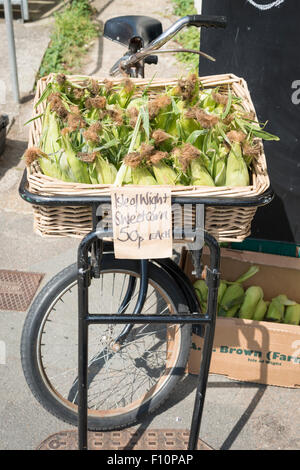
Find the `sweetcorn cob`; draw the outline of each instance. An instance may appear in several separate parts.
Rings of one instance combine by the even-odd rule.
[[[235,283],[228,286],[224,294],[220,303],[219,314],[221,316],[233,316],[242,303],[244,298],[244,289],[239,283]]]
[[[208,288],[208,287],[205,281],[201,279],[198,279],[193,285],[195,290],[198,297],[202,312],[206,312],[207,308]]]
[[[290,305],[286,307],[286,309],[283,322],[287,324],[298,325],[300,325],[300,304],[296,304],[294,305]]]
[[[284,312],[284,302],[282,302],[282,297],[280,296],[276,296],[278,297],[273,298],[268,308],[267,314],[266,315],[266,319],[270,321],[276,322],[280,322],[283,320]]]
[[[191,184],[197,186],[215,186],[214,182],[208,171],[205,167],[200,158],[191,161],[190,165],[191,171]]]
[[[173,169],[166,163],[162,161],[160,161],[152,166],[154,174],[158,184],[161,185],[176,185],[177,177],[177,175]]]
[[[249,186],[249,174],[248,170],[247,165],[244,160],[242,153],[241,146],[238,142],[232,143],[232,148],[230,152],[227,160],[226,175],[226,186]]]
[[[258,302],[263,298],[263,291],[261,287],[257,286],[251,286],[246,290],[244,299],[239,311],[239,317],[245,319],[251,319],[254,315]]]
[[[221,302],[227,288],[227,283],[225,281],[221,280],[219,285],[218,292],[218,306],[219,306]]]
[[[261,321],[264,319],[269,303],[262,298],[261,298],[256,306],[256,308],[252,319],[254,320]]]

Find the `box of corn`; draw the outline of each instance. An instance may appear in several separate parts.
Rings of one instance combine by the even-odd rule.
[[[210,373],[221,374],[237,380],[296,388],[300,388],[300,293],[299,289],[300,279],[300,262],[298,258],[252,252],[238,251],[221,248],[221,280],[218,295],[218,312],[211,364]],[[206,311],[207,287],[204,279],[197,279],[193,274],[192,260],[189,253],[184,252],[183,258],[184,270],[193,283],[203,312]],[[192,374],[198,373],[203,339],[193,333],[191,351],[188,364],[188,371]],[[206,251],[203,257],[203,264],[209,264],[209,256]]]
[[[262,140],[279,140],[276,136],[266,132],[264,124],[258,122],[253,104],[245,80],[230,74],[205,77],[200,78],[193,74],[176,80],[119,79],[113,80],[58,74],[52,74],[40,79],[37,84],[33,115],[30,121],[29,144],[24,156],[27,166],[28,188],[31,192],[43,195],[89,196],[109,195],[112,186],[133,185],[164,185],[171,186],[172,195],[203,197],[242,198],[256,197],[264,193],[270,185]],[[91,230],[92,218],[90,207],[50,207],[40,206],[34,208],[36,232],[46,236],[83,236]],[[252,220],[257,207],[208,207],[205,216],[205,228],[220,241],[241,241],[250,234]]]

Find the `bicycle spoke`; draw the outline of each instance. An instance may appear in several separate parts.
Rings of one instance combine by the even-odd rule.
[[[134,324],[123,340],[119,350],[112,349],[116,340],[124,330],[124,324],[99,324],[90,326],[88,346],[89,350],[88,371],[88,403],[89,413],[108,412],[117,409],[124,410],[134,402],[142,404],[145,396],[152,390],[156,393],[156,386],[166,374],[167,354],[176,353],[176,349],[167,348],[168,329],[174,325]],[[76,308],[67,308],[74,303],[78,305],[76,283],[56,300],[46,319],[40,342],[40,359],[44,372],[54,392],[62,397],[65,404],[68,400],[75,406],[78,400],[77,315]],[[90,304],[90,312],[114,314],[121,308],[125,316],[133,312],[139,295],[140,277],[133,281],[130,273],[112,272],[101,273],[100,278],[93,280],[89,290]],[[154,314],[161,315],[172,311],[170,300],[162,295],[155,285],[149,284],[148,291],[141,314]],[[51,337],[56,343],[55,353],[52,346]]]

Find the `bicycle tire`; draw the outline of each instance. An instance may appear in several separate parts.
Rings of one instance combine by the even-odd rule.
[[[76,378],[68,393],[68,399],[57,391],[46,372],[44,353],[42,349],[45,345],[41,339],[45,332],[45,326],[49,321],[50,312],[56,315],[58,303],[67,292],[72,292],[73,287],[77,285],[77,267],[74,263],[59,273],[46,284],[34,301],[25,320],[21,342],[21,358],[24,375],[33,395],[46,410],[61,420],[76,426],[78,422],[77,407],[74,397],[76,393]],[[121,429],[133,424],[146,415],[152,413],[165,402],[184,373],[190,348],[191,336],[191,325],[167,325],[166,335],[171,330],[173,337],[173,351],[164,353],[166,357],[165,372],[155,385],[141,398],[119,408],[112,408],[108,410],[95,410],[90,406],[88,412],[88,428],[95,431]],[[185,297],[178,287],[174,288],[174,282],[168,273],[153,263],[149,261],[149,285],[160,303],[160,296],[174,314],[188,312]],[[101,270],[104,279],[109,283],[108,275],[117,277],[120,273],[126,276],[134,276],[139,280],[139,262],[134,260],[116,260],[112,254],[105,254],[102,259]],[[139,342],[146,342],[158,338],[156,342],[164,348],[165,339],[160,339],[161,333],[157,330],[151,331],[152,326],[146,325],[148,332],[143,325],[144,330],[136,330],[134,342],[128,341],[121,349],[122,354],[126,356],[126,349],[136,347]],[[58,356],[67,361],[66,357],[71,347],[77,347],[70,342],[60,350],[60,343],[52,344],[53,353],[58,347]],[[142,360],[149,362],[148,355],[159,356],[154,347],[142,355]],[[119,363],[121,355],[119,351],[110,352],[109,360]],[[77,313],[74,308],[74,314],[70,312],[70,317],[77,324]],[[137,365],[137,370],[144,367],[146,371],[149,364]],[[55,338],[64,334],[61,330],[57,330]],[[59,367],[65,367],[67,376],[67,366],[59,362]],[[105,356],[107,349],[106,345],[101,352]],[[133,362],[141,363],[140,359],[136,357]],[[104,359],[100,355],[98,361],[103,363]],[[91,385],[95,380],[96,374],[91,380]],[[91,371],[94,366],[93,359],[91,363]],[[157,374],[157,368],[152,368]],[[75,386],[75,392],[71,391]]]

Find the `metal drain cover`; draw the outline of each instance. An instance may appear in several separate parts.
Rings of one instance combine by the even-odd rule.
[[[0,270],[0,310],[19,311],[26,311],[30,304],[43,277],[45,274],[18,271]]]
[[[102,432],[89,432],[88,437],[88,446],[89,450],[179,450],[187,450],[189,435],[189,430],[167,429],[152,429],[141,432],[129,430]],[[48,437],[38,446],[37,450],[76,450],[78,447],[78,432],[74,430],[59,432]],[[198,442],[198,450],[214,450],[199,439]]]

